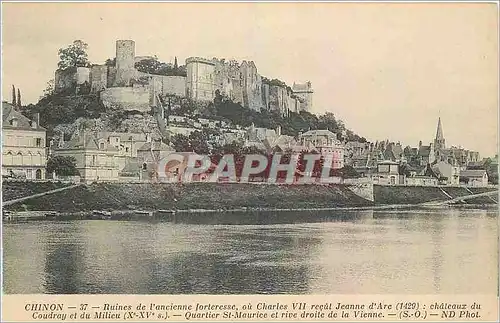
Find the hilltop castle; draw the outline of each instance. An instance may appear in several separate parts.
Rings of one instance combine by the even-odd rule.
[[[279,111],[282,116],[287,116],[290,112],[311,111],[313,91],[310,81],[303,84],[295,84],[291,87],[278,80],[270,80],[258,74],[257,67],[253,61],[243,61],[241,64],[233,60],[228,62],[223,59],[208,59],[196,57],[191,57],[186,59],[187,76],[168,76],[148,74],[137,70],[134,65],[144,59],[152,57],[135,56],[135,42],[131,40],[117,40],[116,45],[116,57],[114,65],[93,65],[89,67],[78,67],[55,71],[55,87],[56,91],[88,84],[92,93],[99,93],[105,106],[118,106],[128,110],[148,111],[153,93],[163,96],[175,95],[182,97],[188,97],[196,101],[212,101],[217,94],[226,96],[245,107],[257,111]]]

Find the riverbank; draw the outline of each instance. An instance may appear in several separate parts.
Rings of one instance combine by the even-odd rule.
[[[96,210],[92,211],[72,212],[34,211],[7,212],[4,216],[4,221],[8,222],[49,221],[95,220],[116,221],[167,222],[183,224],[230,225],[284,224],[299,223],[310,223],[357,220],[363,218],[377,218],[382,214],[397,214],[397,216],[404,216],[409,213],[428,214],[438,211],[445,212],[450,209],[463,210],[497,210],[497,205],[488,204],[476,205],[469,204],[465,205],[445,205],[433,206],[411,205],[387,205],[359,207],[318,208],[296,209],[254,208],[226,209],[199,209],[142,211],[127,210],[106,212]]]
[[[5,206],[5,210],[18,211],[53,211],[64,213],[92,212],[93,210],[125,212],[139,210],[153,211],[162,210],[175,210],[179,212],[197,210],[207,210],[213,212],[248,210],[272,210],[276,211],[291,210],[309,210],[361,208],[402,208],[410,206],[414,208],[423,203],[448,201],[454,198],[497,190],[493,188],[383,186],[373,185],[374,202],[367,200],[354,193],[349,185],[334,184],[330,185],[268,185],[217,183],[157,183],[95,183],[84,184],[43,196],[38,196]],[[21,189],[22,185],[30,188],[24,193],[38,192],[42,189],[36,186],[49,185],[45,183],[15,183],[3,182],[3,189],[13,193],[15,187],[17,198],[22,197]],[[494,198],[482,196],[464,202],[463,204],[482,205],[496,204]],[[50,188],[58,187],[66,184],[51,184]]]
[[[373,206],[374,203],[358,196],[345,185],[270,185],[209,183],[165,184],[139,183],[94,183],[87,185],[82,185],[63,191],[41,197],[37,197],[7,206],[7,210],[24,211],[31,210],[69,212],[100,210],[110,211],[115,210],[151,210],[210,209],[269,208],[286,209],[331,208],[357,206]]]
[[[442,202],[461,197],[476,194],[484,193],[497,190],[497,188],[489,187],[453,187],[441,186],[437,187],[423,186],[392,186],[374,185],[374,200],[376,205],[382,205],[405,204],[414,205],[432,202]],[[496,204],[495,201],[490,198],[482,196],[465,201],[465,204],[481,205],[484,204]]]

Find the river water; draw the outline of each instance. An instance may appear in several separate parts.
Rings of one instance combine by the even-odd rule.
[[[317,220],[312,214],[305,222],[303,216],[281,216],[277,223],[234,225],[213,223],[215,219],[185,223],[101,220],[37,221],[21,223],[3,223],[4,293],[47,293],[68,294],[91,293],[128,294],[341,294],[498,294],[498,219],[496,210],[451,209],[378,211],[336,211]],[[269,219],[278,218],[270,214]]]

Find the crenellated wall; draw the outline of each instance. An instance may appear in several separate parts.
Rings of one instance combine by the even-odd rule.
[[[98,92],[107,88],[108,86],[107,81],[108,83],[108,66],[104,65],[95,65],[91,67],[90,73],[90,77],[91,91],[94,92]]]
[[[56,91],[76,87],[74,86],[80,85],[86,82],[90,83],[90,69],[86,67],[71,67],[64,70],[56,70],[55,73],[54,83]]]
[[[174,95],[182,97],[189,97],[197,101],[206,102],[214,100],[216,91],[247,108],[257,111],[266,110],[277,111],[284,116],[288,116],[290,111],[297,112],[311,109],[313,92],[310,81],[304,84],[293,84],[293,91],[285,84],[276,80],[264,82],[264,78],[259,74],[254,61],[243,61],[241,64],[234,60],[227,61],[215,58],[211,59],[196,57],[191,57],[186,60],[187,77],[154,75],[137,71],[134,63],[151,56],[135,56],[135,42],[131,40],[117,40],[115,66],[95,65],[90,68],[75,68],[62,71],[58,70],[55,76],[56,90],[70,88],[89,81],[92,92],[105,91],[103,97],[109,105],[113,102],[122,105],[128,102],[132,105],[138,103],[142,110],[146,91],[150,90],[159,95]],[[129,96],[135,93],[139,97],[134,99]],[[106,91],[110,88],[117,88],[117,90]]]
[[[184,97],[186,96],[186,77],[182,76],[163,76],[153,75],[153,80],[160,85],[158,89],[162,95],[174,95]]]

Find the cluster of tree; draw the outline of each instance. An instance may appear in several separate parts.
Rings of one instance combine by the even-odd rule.
[[[98,118],[105,110],[105,108],[97,94],[88,95],[73,97],[64,95],[60,93],[48,93],[35,104],[30,104],[22,108],[21,112],[26,116],[30,116],[36,113],[40,113],[40,124],[47,129],[50,135],[55,127],[60,124],[69,123],[73,123],[79,118],[83,117],[88,118]]]
[[[174,76],[187,76],[186,66],[178,66],[177,57],[175,57],[174,64],[167,63],[161,62],[155,57],[153,58],[143,59],[135,64],[135,67],[138,71],[146,73],[155,75]]]
[[[12,101],[11,101],[13,106],[20,108],[22,108],[21,93],[19,87],[17,90],[17,98],[16,95],[16,90],[14,85],[12,85]]]
[[[350,141],[367,142],[366,138],[359,136],[349,129],[347,129],[342,121],[336,119],[334,114],[329,112],[319,116],[305,111],[297,112],[290,112],[288,117],[284,117],[277,111],[273,111],[263,110],[259,112],[245,107],[220,94],[220,90],[216,90],[214,101],[200,108],[200,103],[189,99],[177,97],[173,97],[163,100],[164,106],[169,106],[168,99],[172,108],[171,113],[178,115],[186,115],[192,117],[204,117],[229,122],[233,124],[248,127],[253,124],[256,127],[275,129],[280,126],[284,135],[296,136],[300,133],[310,130],[323,129],[327,129],[337,134],[340,139],[345,139]]]
[[[59,49],[58,53],[60,59],[58,63],[58,68],[62,70],[69,68],[76,67],[89,67],[90,63],[88,59],[87,49],[89,45],[81,40],[75,40],[72,44],[65,48]]]
[[[76,167],[76,159],[71,156],[53,156],[48,159],[46,169],[49,174],[55,173],[58,176],[75,176],[80,175]]]
[[[212,117],[220,117],[235,124],[247,127],[253,124],[257,127],[261,127],[274,129],[278,126],[281,126],[283,135],[297,136],[300,132],[304,132],[309,130],[326,129],[338,134],[339,139],[345,139],[351,141],[366,142],[366,138],[361,137],[345,127],[344,123],[340,120],[336,119],[333,113],[328,112],[320,116],[304,111],[298,113],[294,112],[290,112],[288,117],[283,117],[278,111],[269,111],[265,110],[258,112],[245,107],[220,94],[217,89],[212,108],[214,110]]]

